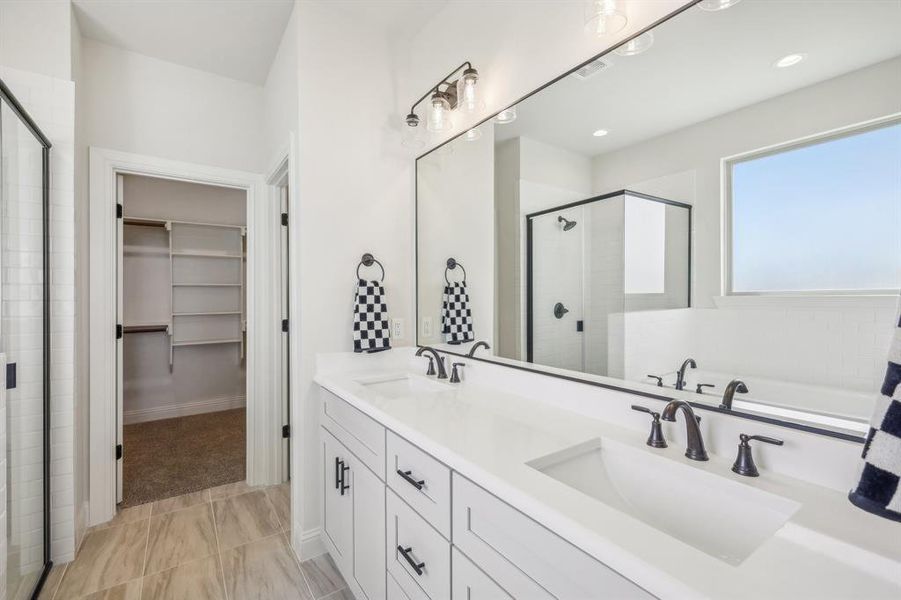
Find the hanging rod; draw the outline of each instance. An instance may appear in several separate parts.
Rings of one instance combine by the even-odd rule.
[[[123,224],[128,225],[151,227],[166,228],[166,221],[156,221],[140,219],[128,218],[123,218]]]
[[[161,325],[138,325],[126,326],[123,328],[125,334],[134,333],[164,332],[168,332],[168,325],[163,324]]]

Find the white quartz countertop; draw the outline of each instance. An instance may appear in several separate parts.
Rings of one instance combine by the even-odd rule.
[[[445,386],[447,390],[390,398],[379,395],[361,384],[374,376],[402,375],[402,371],[319,372],[314,381],[387,427],[659,598],[808,598],[901,599],[901,525],[855,509],[840,492],[763,471],[758,478],[741,477],[731,472],[731,462],[712,455],[708,462],[686,460],[683,447],[673,444],[667,449],[651,449],[644,444],[644,436],[600,420],[579,415],[547,403],[516,396],[497,389],[466,383]],[[731,480],[735,484],[768,492],[801,504],[786,524],[738,565],[726,563],[590,496],[553,479],[527,464],[535,459],[600,437]]]

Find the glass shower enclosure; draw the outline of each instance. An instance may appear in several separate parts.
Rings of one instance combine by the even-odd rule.
[[[50,409],[49,276],[49,173],[50,143],[4,82],[0,79],[0,370],[0,382],[5,378],[5,385],[0,385],[0,544],[0,591],[8,600],[37,597],[51,565],[50,557],[49,418]]]
[[[526,216],[527,246],[527,354],[529,362],[592,374],[621,378],[625,377],[628,337],[628,313],[641,311],[683,309],[690,306],[691,205],[626,189],[580,201],[545,209]]]

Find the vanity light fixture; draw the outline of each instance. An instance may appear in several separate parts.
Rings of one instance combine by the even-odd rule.
[[[634,56],[642,53],[649,49],[654,44],[654,37],[652,32],[649,31],[631,40],[615,49],[614,53],[621,56]]]
[[[628,21],[627,17],[621,9],[622,0],[588,0],[585,6],[585,29],[590,32],[599,37],[615,34],[624,29]]]
[[[599,129],[595,131],[594,130],[593,135],[595,137],[602,137],[608,135],[608,130],[604,129]]]
[[[507,124],[513,122],[517,117],[517,111],[515,105],[503,110],[496,115],[494,119],[496,123],[501,124]]]
[[[724,10],[733,6],[740,2],[740,0],[702,0],[698,5],[698,7],[705,11],[712,12]]]
[[[798,64],[804,60],[807,55],[802,53],[794,53],[785,56],[775,62],[773,66],[777,68],[785,68],[793,66]]]
[[[482,137],[482,131],[478,128],[475,128],[467,130],[463,136],[463,139],[468,142],[475,141]]]
[[[441,133],[451,130],[454,126],[452,116],[453,111],[459,108],[464,112],[474,112],[483,105],[477,92],[478,72],[468,60],[452,71],[431,88],[413,104],[405,119],[406,129],[402,140],[403,146],[418,147],[425,142],[419,133],[422,120],[416,111],[419,104],[428,99],[429,104],[425,118],[427,131]],[[456,80],[452,78],[462,71],[460,77]]]

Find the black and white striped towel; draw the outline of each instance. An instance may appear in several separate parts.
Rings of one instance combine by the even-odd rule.
[[[364,352],[371,353],[390,349],[388,314],[384,288],[379,281],[367,281],[359,279],[354,301],[353,322],[353,330],[354,352]]]
[[[474,339],[472,314],[465,282],[455,282],[444,287],[442,314],[442,332],[445,336],[445,342],[454,345],[475,340]]]
[[[895,333],[890,351],[886,374],[863,450],[863,467],[858,486],[848,494],[850,501],[858,507],[883,517],[901,522],[901,437],[901,305],[899,305]]]

